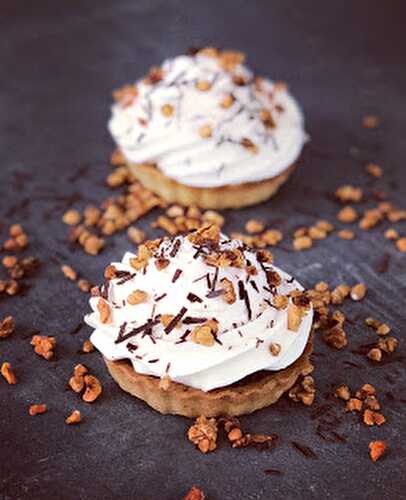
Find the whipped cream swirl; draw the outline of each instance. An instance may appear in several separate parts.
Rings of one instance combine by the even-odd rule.
[[[240,250],[244,267],[216,267],[207,263],[207,248],[193,243],[186,237],[177,237],[172,240],[163,240],[142,270],[136,271],[133,266],[134,253],[126,253],[122,261],[113,264],[114,275],[102,289],[102,297],[91,297],[90,304],[93,312],[84,319],[94,330],[90,340],[108,360],[128,359],[136,372],[159,377],[168,376],[171,380],[205,391],[226,386],[260,370],[280,370],[292,364],[303,352],[311,330],[313,311],[308,308],[295,332],[288,329],[288,309],[293,304],[290,297],[288,308],[277,310],[272,304],[275,295],[286,295],[303,288],[294,279],[279,269],[261,260],[260,253],[247,248],[238,240],[230,241],[222,236],[217,250],[224,255]],[[193,331],[209,320],[214,320],[218,325],[211,345],[197,342]],[[99,301],[105,302],[109,308],[109,318],[101,320]],[[142,302],[132,305],[130,295],[136,290],[143,293]],[[233,302],[224,292],[223,283],[231,284],[235,294]],[[273,280],[278,273],[278,286],[270,284],[269,275]],[[271,354],[270,346],[278,346],[278,355]]]
[[[109,129],[119,148],[129,163],[154,163],[166,176],[186,185],[204,188],[258,181],[271,178],[281,173],[296,161],[307,138],[304,128],[303,115],[298,105],[284,85],[262,78],[254,78],[253,73],[242,64],[244,57],[234,57],[228,53],[203,50],[192,56],[185,55],[166,60],[160,69],[155,69],[154,78],[148,77],[123,90],[112,110]]]

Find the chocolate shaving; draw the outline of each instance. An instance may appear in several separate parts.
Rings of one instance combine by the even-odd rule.
[[[164,331],[165,331],[166,334],[168,334],[175,328],[178,323],[183,317],[187,311],[187,309],[186,307],[182,307],[180,311],[177,314],[170,322],[166,327]]]
[[[189,329],[188,328],[176,343],[175,341],[175,344],[179,344],[187,341],[186,340],[186,339],[189,334],[190,334],[191,330]]]
[[[155,301],[156,302],[160,301],[161,300],[167,296],[167,293],[163,293],[163,294],[156,298]]]
[[[204,301],[201,298],[194,294],[190,292],[187,296],[187,300],[188,300],[193,303],[195,302],[199,302],[200,303]]]
[[[254,280],[250,280],[250,283],[251,285],[258,294],[259,292],[259,290],[257,285],[255,281]]]
[[[225,290],[223,289],[219,289],[217,290],[212,290],[206,294],[206,298],[215,298],[224,294],[225,292]]]
[[[207,280],[208,273],[205,274],[201,276],[202,277],[196,278],[196,279],[192,281],[194,283],[206,278]]]
[[[239,294],[239,298],[240,300],[244,300],[248,313],[248,319],[251,320],[252,318],[252,311],[248,294],[244,284],[243,281],[239,280],[238,282]]]
[[[159,358],[155,358],[157,359],[148,360],[148,363],[155,363],[159,361]]]
[[[257,338],[256,341],[256,347],[257,349],[260,345],[260,344],[264,342],[264,340],[259,338]]]
[[[136,274],[137,273],[131,273],[127,271],[116,271],[115,276],[116,279],[120,279],[121,280],[116,283],[117,285],[121,285],[132,279]]]
[[[133,352],[138,349],[138,345],[133,344],[129,342],[126,346],[129,351],[132,352]]]
[[[219,272],[219,268],[217,266],[216,268],[213,280],[211,284],[211,290],[214,290],[215,288],[215,286],[217,282]]]
[[[136,335],[152,329],[152,327],[159,323],[158,319],[151,320],[153,319],[151,319],[144,324],[131,330],[131,331],[124,335],[121,334],[121,329],[125,323],[120,327],[120,332],[118,337],[115,342],[117,344],[123,342],[123,341]]]
[[[83,323],[81,322],[77,324],[73,329],[69,331],[69,334],[74,335],[78,333],[82,328],[83,327]]]
[[[172,257],[175,257],[179,250],[181,244],[181,240],[180,239],[176,239],[174,242],[173,246],[169,254],[171,258]]]
[[[201,317],[193,317],[189,316],[185,318],[184,317],[183,324],[199,324],[203,323],[207,321],[207,318]]]
[[[166,367],[165,369],[165,373],[168,373],[170,369],[171,365],[171,362],[168,362]]]
[[[172,283],[175,283],[178,279],[182,273],[182,270],[180,269],[176,269],[176,270],[172,279]]]
[[[269,469],[265,469],[264,472],[265,474],[270,475],[277,475],[275,476],[283,475],[283,472],[277,469],[273,469],[271,468]]]
[[[295,441],[291,441],[292,446],[293,444],[294,449],[298,451],[300,453],[307,458],[312,458],[316,459],[317,457],[316,453],[309,447],[303,444],[299,443]]]

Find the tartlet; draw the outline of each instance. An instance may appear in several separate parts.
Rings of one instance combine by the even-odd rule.
[[[166,60],[161,67],[152,68],[147,76],[133,85],[127,85],[113,93],[117,103],[113,106],[109,127],[112,136],[135,177],[147,187],[168,202],[214,209],[237,208],[258,203],[272,196],[287,179],[293,170],[307,137],[304,128],[302,112],[284,84],[255,76],[244,64],[244,54],[207,48],[190,55],[185,55]]]
[[[162,413],[178,414],[190,417],[246,414],[273,403],[296,382],[299,376],[312,371],[309,359],[312,349],[311,335],[313,312],[309,299],[297,281],[273,265],[271,254],[265,250],[255,250],[247,247],[240,241],[227,239],[215,225],[209,225],[187,235],[151,241],[139,247],[138,255],[126,253],[121,263],[115,263],[107,267],[105,273],[106,282],[90,301],[93,312],[86,316],[87,323],[94,328],[91,340],[103,355],[110,373],[121,387]]]

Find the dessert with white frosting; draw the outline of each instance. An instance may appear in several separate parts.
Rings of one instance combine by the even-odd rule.
[[[93,312],[86,317],[87,323],[94,328],[91,340],[103,355],[112,375],[124,389],[143,399],[163,413],[180,413],[188,416],[248,413],[273,402],[294,384],[298,376],[307,368],[311,345],[312,308],[306,294],[298,282],[272,264],[272,255],[267,251],[250,249],[237,240],[230,240],[221,235],[217,226],[211,225],[184,236],[151,241],[139,247],[138,255],[126,253],[122,261],[108,266],[105,272],[106,283],[90,301]],[[244,390],[250,388],[246,397]],[[255,375],[258,380],[250,380]]]
[[[186,205],[197,204],[204,208],[235,208],[260,202],[272,195],[288,177],[307,139],[300,108],[284,84],[255,76],[244,64],[244,54],[207,48],[193,54],[180,56],[164,61],[161,67],[152,68],[147,76],[133,85],[127,85],[114,93],[115,100],[109,125],[110,132],[135,176],[150,189],[157,193],[167,201]]]

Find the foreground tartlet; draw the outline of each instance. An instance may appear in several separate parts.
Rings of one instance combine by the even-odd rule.
[[[306,140],[301,110],[287,90],[286,85],[257,77],[244,65],[244,54],[207,48],[192,55],[185,55],[166,60],[161,67],[151,69],[148,75],[134,85],[127,85],[114,93],[116,101],[109,124],[110,131],[133,174],[148,188],[168,202],[218,209],[236,208],[261,202],[274,194],[289,176]]]
[[[122,262],[107,266],[105,274],[106,281],[98,295],[91,298],[92,312],[85,319],[95,330],[90,339],[103,355],[111,374],[121,387],[162,413],[182,414],[189,417],[246,414],[273,403],[286,391],[291,388],[301,374],[308,373],[311,350],[311,331],[313,312],[305,292],[293,278],[272,265],[272,256],[268,251],[248,249],[238,240],[230,240],[221,235],[216,225],[205,227],[186,236],[151,241],[139,247],[138,255],[127,253]]]

